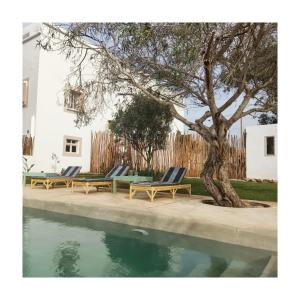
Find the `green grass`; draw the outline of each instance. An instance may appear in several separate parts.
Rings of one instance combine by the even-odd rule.
[[[277,202],[277,183],[268,183],[236,181],[231,181],[232,185],[239,196],[243,199],[255,200],[262,201],[268,201]],[[206,190],[202,179],[190,178],[183,179],[183,183],[190,183],[192,186],[192,194],[197,195],[210,195]]]
[[[231,181],[234,188],[238,194],[242,199],[265,201],[277,202],[277,183],[250,182],[238,181]],[[192,195],[200,195],[209,196],[209,194],[206,190],[202,179],[194,178],[185,178],[182,183],[190,183],[192,186]],[[79,177],[91,178],[96,177],[101,177],[101,175],[97,174],[83,173],[78,176]],[[128,188],[129,185],[126,183],[121,183],[117,185],[123,188]],[[30,177],[27,178],[27,183],[30,183]],[[184,191],[178,191],[178,193],[187,193]]]
[[[268,201],[277,202],[277,183],[250,182],[238,181],[231,181],[234,188],[238,194],[242,199],[256,200],[261,201]],[[192,195],[200,195],[209,196],[209,194],[206,190],[202,179],[194,178],[185,178],[182,183],[190,183],[192,186]],[[80,174],[81,177],[86,177],[90,178],[95,177],[99,177],[99,175],[91,174],[85,173],[87,174]],[[123,188],[128,188],[128,183],[120,183],[117,185]],[[178,193],[187,193],[184,191],[178,191]],[[159,180],[157,177],[155,180]]]

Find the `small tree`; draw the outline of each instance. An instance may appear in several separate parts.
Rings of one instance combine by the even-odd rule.
[[[148,173],[152,169],[151,166],[153,155],[156,150],[164,149],[166,143],[166,139],[171,129],[170,126],[173,118],[168,106],[159,103],[152,99],[142,95],[133,96],[132,102],[129,105],[122,107],[115,113],[114,117],[109,126],[111,130],[117,137],[126,139],[132,146],[145,160],[147,164],[147,169]]]
[[[260,115],[258,119],[258,123],[261,125],[273,124],[277,124],[278,120],[277,113],[272,113],[270,114],[264,113]]]

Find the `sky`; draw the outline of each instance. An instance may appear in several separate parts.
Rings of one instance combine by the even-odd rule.
[[[197,118],[203,114],[201,108],[189,108],[186,112],[186,116],[189,121],[193,121]],[[242,130],[244,130],[247,126],[251,126],[258,125],[258,118],[254,118],[251,116],[247,116],[243,118],[242,119]],[[230,129],[230,134],[240,136],[241,125],[241,121],[239,120],[233,124]]]
[[[242,124],[242,130],[244,130],[247,126],[251,126],[258,125],[258,118],[254,118],[251,116],[247,116],[243,118],[242,117],[242,122],[239,120],[232,125],[229,131],[231,135],[236,135],[240,136],[241,128],[241,122]],[[196,119],[202,116],[207,109],[195,105],[195,104],[191,103],[187,103],[186,107],[185,116],[188,120],[193,122]],[[223,112],[223,115],[227,118],[228,118],[235,112],[243,98],[241,97],[240,97],[227,109]],[[230,96],[230,94],[222,92],[218,92],[220,93],[216,93],[215,97],[216,99],[216,103],[218,107],[222,105]],[[211,124],[208,121],[207,125]],[[247,111],[248,107],[246,107]]]

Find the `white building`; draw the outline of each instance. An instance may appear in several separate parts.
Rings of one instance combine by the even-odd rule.
[[[265,125],[251,126],[246,128],[246,174],[247,178],[252,179],[268,179],[277,180],[277,124],[270,125]]]
[[[107,130],[108,120],[111,119],[117,97],[113,97],[107,101],[109,105],[102,110],[94,121],[88,126],[77,129],[74,122],[76,114],[72,106],[73,100],[77,97],[76,90],[69,93],[69,101],[65,101],[64,89],[67,76],[70,72],[71,65],[64,57],[57,52],[47,52],[36,46],[41,32],[46,25],[36,24],[31,24],[23,28],[23,135],[30,134],[34,139],[33,155],[28,157],[29,164],[34,163],[35,165],[31,171],[38,172],[42,171],[47,172],[58,172],[62,169],[70,165],[77,165],[82,166],[82,172],[86,172],[90,170],[90,159],[91,131]],[[183,124],[175,120],[171,129],[183,131]],[[55,161],[51,157],[54,152],[61,163],[55,165]]]

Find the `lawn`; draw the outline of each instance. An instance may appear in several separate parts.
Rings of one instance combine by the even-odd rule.
[[[234,181],[233,179],[232,183],[233,187],[241,198],[244,199],[263,201],[268,201],[277,202],[277,183],[250,182],[242,181]],[[206,190],[202,179],[194,178],[185,178],[182,183],[190,183],[192,186],[192,195],[210,195]],[[83,177],[88,178],[99,177],[99,175],[85,173],[78,176],[79,177]],[[117,185],[123,188],[128,188],[128,183],[121,183]],[[30,183],[30,177],[27,178],[27,183]],[[187,193],[184,191],[178,191],[178,193]]]
[[[269,183],[255,182],[235,181],[231,181],[234,188],[238,194],[242,199],[256,200],[277,202],[277,183]],[[190,178],[183,179],[183,183],[190,183],[192,186],[192,194],[199,195],[210,195],[206,190],[202,179]]]

